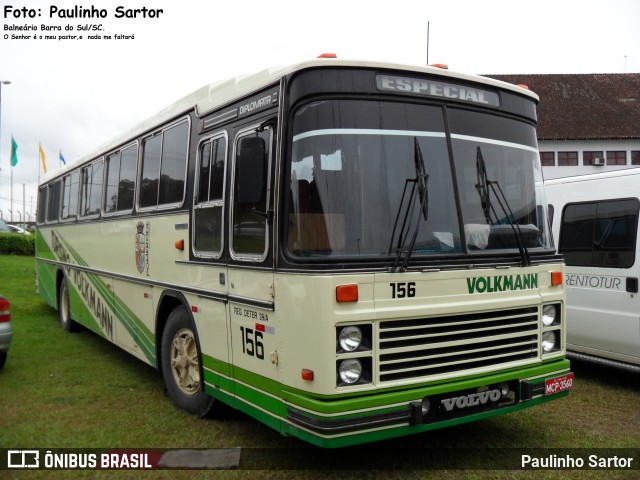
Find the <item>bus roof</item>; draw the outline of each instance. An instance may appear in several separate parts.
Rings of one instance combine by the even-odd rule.
[[[348,67],[396,70],[429,74],[483,84],[512,91],[529,97],[537,102],[538,96],[527,89],[495,79],[452,71],[438,67],[407,65],[368,61],[329,59],[325,57],[297,63],[289,66],[268,68],[258,72],[211,83],[200,88],[163,109],[147,119],[100,146],[89,154],[81,157],[63,168],[45,175],[41,183],[45,183],[65,173],[78,165],[97,158],[102,154],[113,150],[140,135],[194,108],[199,116],[209,112],[275,83],[285,76],[298,71],[314,68]]]

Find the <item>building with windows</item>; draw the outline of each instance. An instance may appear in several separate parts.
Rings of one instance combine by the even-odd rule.
[[[516,84],[524,84],[540,96],[538,111],[538,141],[545,179],[585,174],[636,167],[640,167],[640,73],[624,74],[526,74],[488,75],[493,78]]]

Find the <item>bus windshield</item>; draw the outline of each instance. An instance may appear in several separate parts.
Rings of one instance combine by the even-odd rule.
[[[527,250],[549,247],[544,204],[540,190],[535,187],[542,179],[533,126],[520,121],[459,109],[441,107],[408,103],[343,99],[317,101],[295,111],[290,166],[290,200],[288,204],[288,250],[293,256],[336,258],[355,257],[394,258],[408,254],[414,259],[440,255],[482,254],[488,252],[517,250],[520,242]],[[451,142],[452,162],[448,142],[449,137]]]

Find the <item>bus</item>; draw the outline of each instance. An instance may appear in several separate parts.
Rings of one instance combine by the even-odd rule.
[[[606,365],[632,372],[640,373],[640,297],[638,293],[638,279],[640,275],[640,256],[638,241],[638,219],[640,204],[640,169],[623,170],[554,179],[545,183],[552,212],[552,230],[559,252],[564,256],[566,264],[567,316],[567,348],[569,357]]]
[[[513,412],[568,395],[574,381],[565,349],[564,264],[551,245],[535,128],[537,96],[522,87],[439,68],[320,58],[206,86],[40,183],[36,247],[39,294],[57,310],[61,326],[70,332],[81,324],[161,371],[169,397],[178,408],[203,417],[221,401],[283,433],[323,447],[341,447],[416,433]]]

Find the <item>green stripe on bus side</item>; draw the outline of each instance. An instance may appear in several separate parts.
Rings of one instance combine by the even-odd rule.
[[[138,345],[145,356],[153,366],[156,366],[155,343],[151,332],[142,322],[106,285],[97,274],[89,273],[85,274],[104,302],[114,313],[116,317],[129,333]],[[88,265],[77,251],[57,232],[58,238],[64,245],[79,266],[88,267]]]
[[[141,322],[137,318],[126,306],[106,285],[96,274],[86,273],[87,277],[103,300],[106,305],[113,311],[116,317],[121,323],[132,337],[150,363],[155,366],[156,365],[155,352],[155,345],[138,326]],[[86,264],[78,254],[78,253],[65,243],[65,245],[74,257],[79,265],[86,266]]]
[[[265,410],[279,417],[286,417],[286,406],[281,400],[282,385],[278,382],[228,364],[212,357],[202,354],[203,361],[205,384],[209,384],[205,390],[213,396],[218,397],[222,394],[226,395],[231,406],[242,410],[241,406],[244,402],[254,406],[259,410]],[[231,368],[235,379],[230,375]],[[216,388],[210,388],[213,384]],[[253,417],[255,414],[249,412]]]
[[[227,377],[233,376],[234,381],[242,382],[266,393],[281,398],[282,394],[282,385],[278,382],[238,367],[229,364],[225,362],[203,354],[203,365],[214,372]]]
[[[49,246],[45,239],[43,234],[40,229],[36,229],[36,257],[48,260],[56,260],[54,253]]]
[[[72,282],[67,282],[70,304],[72,318],[77,319],[91,319],[87,322],[86,320],[81,324],[100,336],[106,338],[108,338],[102,330],[98,321],[91,311],[91,309],[86,305],[80,292]]]
[[[257,406],[238,399],[224,391],[216,389],[208,388],[205,385],[205,391],[218,400],[237,409],[279,432],[282,432],[283,424],[285,423],[280,416],[275,416]]]
[[[230,405],[237,408],[242,402],[254,405],[259,409],[267,411],[283,419],[287,417],[287,409],[291,405],[283,400],[283,387],[281,383],[252,373],[237,367],[232,367],[236,378],[232,378],[215,369],[222,367],[226,369],[225,363],[207,356],[203,355],[204,372],[206,391],[217,399],[222,392],[227,396],[227,400],[231,401]],[[347,408],[343,411],[337,412],[333,418],[338,419],[361,416],[362,412],[350,412]],[[396,411],[406,406],[391,406],[387,407],[383,405],[376,409],[374,413],[384,413],[390,411]],[[312,412],[306,412],[313,416]]]
[[[45,301],[49,305],[57,309],[57,296],[55,280],[55,267],[43,262],[37,262],[38,293]]]

